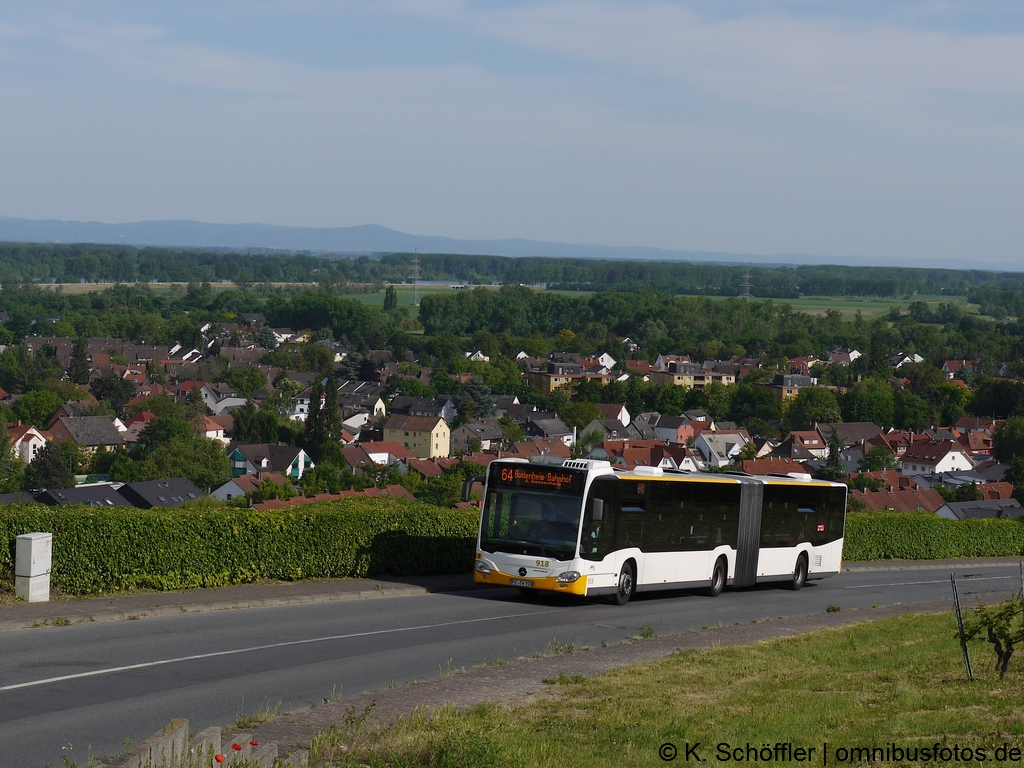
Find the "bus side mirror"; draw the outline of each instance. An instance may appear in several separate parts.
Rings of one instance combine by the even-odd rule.
[[[604,503],[603,499],[597,498],[593,498],[591,501],[591,520],[594,522],[602,522],[603,520]]]
[[[462,484],[461,499],[464,503],[470,501],[471,494],[473,485],[478,482],[483,483],[486,479],[481,476],[467,477]]]

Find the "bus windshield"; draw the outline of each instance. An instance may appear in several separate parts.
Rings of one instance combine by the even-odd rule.
[[[488,492],[482,515],[481,536],[481,547],[484,551],[520,554],[564,560],[572,559],[575,555],[582,508],[582,496],[533,491],[517,488],[498,487]]]

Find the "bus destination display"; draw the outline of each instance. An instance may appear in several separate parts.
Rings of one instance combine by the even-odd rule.
[[[492,484],[524,488],[534,488],[539,490],[558,491],[573,493],[582,493],[586,476],[585,472],[555,467],[545,467],[526,465],[511,466],[505,465],[493,465]]]

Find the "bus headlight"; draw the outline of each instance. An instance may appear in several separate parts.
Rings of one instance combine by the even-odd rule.
[[[558,583],[572,583],[581,578],[581,573],[577,571],[567,571],[558,575],[557,580]]]
[[[486,563],[482,560],[475,560],[475,566],[476,570],[484,576],[486,577],[491,574],[491,570]]]

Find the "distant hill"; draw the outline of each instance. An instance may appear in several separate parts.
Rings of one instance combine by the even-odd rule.
[[[324,228],[279,226],[262,224],[216,224],[184,220],[146,221],[118,224],[0,217],[0,242],[94,243],[197,248],[224,248],[259,251],[295,251],[328,254],[419,252],[490,255],[519,257],[530,256],[624,260],[709,262],[734,264],[747,262],[763,265],[800,264],[844,264],[854,266],[940,267],[953,269],[978,268],[977,260],[928,260],[819,256],[800,254],[780,254],[768,255],[672,250],[638,246],[612,246],[546,242],[523,239],[466,240],[437,236],[413,235],[377,225]],[[983,266],[989,270],[1019,269],[1019,265],[991,263]]]

